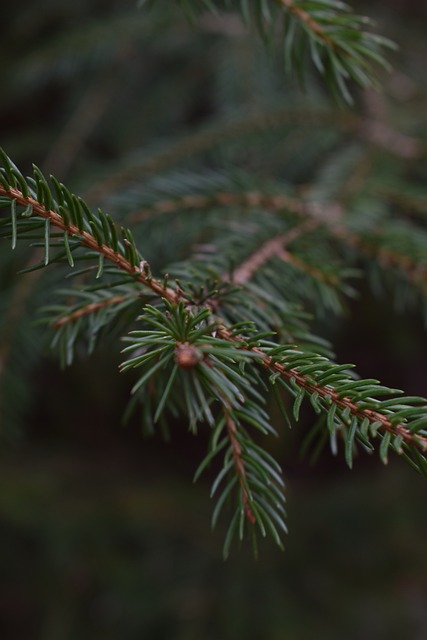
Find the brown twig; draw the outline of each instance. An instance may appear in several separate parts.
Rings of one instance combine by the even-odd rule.
[[[427,266],[417,264],[414,260],[395,251],[379,247],[344,229],[340,222],[342,215],[342,206],[336,202],[325,205],[321,205],[282,194],[278,195],[270,195],[254,191],[243,193],[225,192],[221,191],[207,196],[199,195],[187,195],[177,199],[171,199],[159,201],[150,206],[136,210],[131,214],[131,221],[136,222],[149,218],[154,214],[169,213],[187,208],[201,209],[213,206],[225,206],[260,207],[272,212],[288,211],[299,215],[312,217],[318,223],[326,224],[334,236],[366,253],[377,255],[382,264],[398,267],[405,272],[409,280],[414,281],[418,278],[425,280],[427,285]],[[255,269],[265,263],[269,256],[277,255],[303,269],[314,274],[314,270],[309,266],[305,267],[301,261],[284,250],[285,243],[290,241],[294,238],[288,238],[286,233],[278,238],[268,241],[253,254],[252,268],[250,264],[251,258],[234,271],[233,281],[238,284],[242,284],[250,279]],[[323,275],[316,271],[315,277]],[[342,195],[347,198],[347,189]],[[356,187],[356,182],[352,183],[351,188]],[[367,171],[369,164],[362,170]]]
[[[237,427],[229,412],[224,407],[224,412],[226,420],[227,434],[231,445],[234,463],[240,487],[242,502],[246,519],[252,524],[256,524],[256,517],[250,505],[250,496],[247,487],[247,476],[245,466],[242,457],[242,450],[237,435]]]
[[[295,227],[289,231],[277,237],[268,240],[251,255],[237,268],[233,272],[231,277],[233,284],[242,285],[252,279],[253,275],[268,261],[274,256],[287,260],[287,253],[284,247],[290,243],[302,234],[313,229],[319,225],[318,221],[310,219]]]
[[[86,247],[101,254],[108,260],[112,262],[120,269],[134,277],[136,281],[148,287],[157,295],[166,299],[173,304],[179,302],[182,298],[182,294],[168,287],[166,287],[158,280],[150,276],[145,275],[137,266],[135,266],[121,254],[105,244],[99,244],[95,237],[86,231],[80,229],[74,224],[66,224],[60,214],[55,211],[47,209],[46,207],[32,197],[24,195],[20,190],[13,188],[6,189],[0,184],[0,195],[4,195],[23,207],[31,206],[33,210],[39,217],[50,220],[51,224],[57,228],[65,232],[71,237],[75,237],[79,238],[81,245]]]
[[[236,193],[236,192],[221,191],[208,195],[196,195],[190,194],[177,198],[158,201],[149,206],[139,208],[133,211],[127,216],[127,220],[132,223],[140,222],[150,218],[154,215],[166,213],[173,213],[182,209],[204,209],[217,206],[226,207],[258,207],[265,208],[271,211],[278,211],[286,209],[293,212],[300,213],[304,213],[304,205],[299,199],[284,195],[268,195],[261,192],[253,191]]]
[[[261,360],[264,366],[271,371],[276,372],[289,381],[293,378],[299,387],[304,389],[309,393],[316,393],[330,403],[333,403],[344,409],[348,409],[352,415],[362,419],[367,418],[371,424],[375,422],[379,422],[384,431],[388,432],[395,436],[401,436],[404,442],[410,446],[415,447],[424,452],[427,452],[427,437],[411,433],[407,426],[403,424],[394,425],[387,416],[371,409],[361,409],[357,404],[347,397],[341,397],[338,392],[331,387],[317,384],[309,380],[295,369],[291,368],[288,369],[283,362],[278,362],[273,358],[267,355],[259,348],[255,346],[242,346],[243,337],[234,335],[225,327],[220,327],[217,332],[220,337],[236,344],[236,348],[243,348],[248,349],[258,356]]]
[[[347,131],[360,133],[360,119],[354,114],[330,111],[323,109],[316,110],[299,108],[256,113],[243,120],[218,124],[206,129],[195,133],[173,143],[166,149],[158,151],[146,159],[124,168],[94,184],[84,195],[88,201],[99,199],[112,192],[121,185],[143,175],[154,173],[163,170],[184,158],[218,146],[222,142],[283,126],[296,122],[302,123],[305,128],[312,126],[323,126],[329,124]]]
[[[118,304],[124,301],[126,297],[122,295],[120,296],[115,296],[96,303],[91,303],[84,306],[69,314],[63,316],[53,323],[52,326],[53,328],[57,329],[66,324],[72,323],[76,321],[80,318],[94,313],[99,310],[108,306]]]
[[[277,3],[283,6],[296,17],[312,32],[316,34],[319,38],[323,40],[326,45],[332,48],[337,48],[334,42],[328,35],[318,22],[316,22],[312,16],[304,10],[297,6],[293,0],[276,0]]]
[[[395,250],[384,247],[357,235],[356,233],[348,231],[340,226],[332,226],[330,230],[338,239],[350,246],[368,255],[377,259],[378,263],[386,267],[398,268],[404,273],[408,281],[418,286],[425,294],[427,291],[427,265],[418,263],[410,257],[402,254]]]

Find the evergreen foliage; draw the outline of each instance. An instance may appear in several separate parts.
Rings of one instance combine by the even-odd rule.
[[[96,20],[62,38],[48,40],[35,57],[22,52],[20,77],[5,77],[10,86],[9,100],[19,102],[29,78],[37,88],[68,74],[72,86],[66,108],[71,114],[63,132],[50,132],[52,148],[46,165],[59,173],[48,178],[35,164],[28,178],[3,149],[0,153],[0,234],[18,254],[24,279],[12,283],[1,304],[3,344],[0,354],[3,422],[10,437],[19,426],[19,414],[27,379],[41,350],[30,337],[37,330],[19,310],[19,300],[29,298],[32,318],[38,306],[62,365],[70,365],[75,357],[110,344],[122,352],[121,371],[132,380],[127,417],[138,411],[145,431],[168,430],[172,421],[184,416],[192,433],[209,430],[209,448],[194,476],[198,478],[208,467],[216,470],[211,492],[216,501],[211,522],[229,516],[224,556],[235,540],[271,536],[280,547],[286,530],[282,471],[263,443],[276,433],[270,417],[272,396],[287,424],[297,422],[303,401],[321,418],[315,420],[309,437],[329,444],[334,453],[342,452],[350,469],[357,450],[376,451],[384,464],[394,452],[427,476],[427,401],[357,376],[351,364],[336,364],[332,346],[319,335],[316,318],[344,312],[347,298],[354,297],[358,277],[391,292],[399,306],[416,306],[425,314],[426,250],[424,176],[420,166],[426,154],[415,125],[397,116],[404,133],[380,117],[387,97],[365,91],[377,82],[373,69],[388,67],[383,50],[393,47],[388,39],[372,34],[370,22],[335,0],[310,2],[261,0],[232,2],[182,0],[178,3],[151,2],[138,13],[132,7],[100,23]],[[216,113],[196,131],[185,131],[182,116],[197,85],[197,55],[209,67],[217,95],[207,91]],[[72,168],[88,136],[115,93],[117,103],[104,124],[110,134],[111,166],[102,168],[95,151],[82,153],[82,166]],[[136,120],[133,113],[118,115],[138,76],[137,58],[144,51],[152,67],[145,70],[146,97],[135,91],[144,113],[138,136],[150,140],[140,149],[130,145]],[[250,29],[254,24],[272,57],[245,36],[239,14]],[[292,80],[283,81],[284,65],[275,58],[280,49],[288,69],[308,86],[304,95]],[[73,85],[80,71],[87,75],[86,93],[76,106]],[[6,275],[16,267],[2,240],[1,268]],[[358,101],[355,110],[341,110],[329,101],[328,87],[339,101]],[[69,173],[80,197],[60,181]],[[33,278],[31,291],[19,289],[26,278]],[[96,70],[97,82],[91,87],[88,69]],[[129,62],[127,82],[117,76]],[[16,150],[25,160],[31,147]],[[192,27],[181,14],[181,9],[195,21]],[[168,52],[168,64],[162,66],[162,51]]]

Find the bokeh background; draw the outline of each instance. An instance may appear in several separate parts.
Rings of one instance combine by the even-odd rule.
[[[16,358],[23,372],[3,387],[0,462],[0,637],[4,640],[191,640],[274,639],[421,640],[427,637],[427,518],[425,481],[394,456],[385,469],[378,460],[359,456],[351,473],[340,458],[323,451],[315,464],[300,449],[311,418],[308,413],[291,432],[276,423],[281,436],[270,447],[283,466],[287,489],[289,533],[284,553],[265,543],[255,561],[249,548],[236,549],[227,563],[221,557],[223,530],[210,531],[209,476],[193,486],[192,477],[207,444],[203,432],[197,439],[187,433],[185,424],[174,424],[167,444],[159,433],[146,439],[136,419],[124,428],[120,420],[128,395],[128,382],[117,374],[118,352],[101,349],[64,371],[44,348],[45,329],[18,327],[21,318],[34,313],[30,293],[40,286],[39,297],[49,300],[49,281],[15,275],[28,258],[20,250],[10,259],[7,242],[0,247],[0,377],[9,373]],[[88,190],[94,177],[144,144],[204,125],[220,110],[221,98],[211,78],[219,37],[208,22],[199,32],[177,15],[141,12],[133,1],[17,1],[2,12],[0,48],[0,142],[21,168],[29,171],[32,161],[58,176],[77,192]],[[415,394],[426,395],[427,336],[422,317],[414,311],[390,312],[390,300],[375,297],[362,287],[357,300],[351,302],[352,321],[323,323],[322,334],[335,340],[338,361],[356,362],[360,373]],[[425,70],[427,55],[425,2],[353,2],[354,9],[375,16],[381,30],[400,43],[401,52],[393,55],[399,79],[408,90],[408,108],[427,121]],[[232,20],[228,36],[232,39],[238,27]],[[294,91],[293,84],[285,85],[276,91]]]

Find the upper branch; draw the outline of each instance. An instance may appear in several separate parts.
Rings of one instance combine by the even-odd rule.
[[[250,280],[256,272],[261,267],[274,256],[282,257],[286,257],[284,247],[302,234],[315,228],[320,223],[314,219],[305,221],[305,222],[285,233],[277,237],[268,240],[260,247],[239,266],[233,271],[232,278],[234,284],[241,285]]]
[[[347,4],[333,0],[318,0],[312,3],[299,0],[254,0],[250,3],[243,1],[235,3],[240,10],[246,23],[250,23],[252,14],[255,23],[264,41],[269,44],[275,39],[279,40],[279,50],[283,51],[286,66],[292,70],[296,69],[300,76],[304,76],[304,66],[308,52],[317,71],[324,76],[332,91],[350,104],[353,100],[346,86],[349,79],[363,88],[376,85],[376,77],[372,67],[373,63],[389,69],[382,50],[396,48],[392,41],[366,30],[371,22],[368,18],[352,13]],[[188,0],[183,4],[188,9],[199,11],[207,5],[212,9],[216,8],[211,1],[202,3],[198,0]],[[277,25],[283,22],[283,28],[279,38]]]
[[[276,2],[284,7],[303,23],[311,32],[320,38],[329,46],[333,48],[335,45],[333,39],[326,33],[324,28],[306,11],[300,7],[298,5],[294,0],[275,0]]]

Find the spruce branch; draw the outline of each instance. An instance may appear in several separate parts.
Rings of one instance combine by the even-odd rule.
[[[112,223],[102,222],[82,206],[82,201],[71,197],[68,209],[61,205],[53,209],[54,203],[50,190],[42,191],[48,183],[39,181],[41,192],[45,197],[45,201],[41,198],[37,199],[27,192],[23,192],[19,188],[7,184],[5,172],[0,187],[0,195],[10,200],[13,214],[9,227],[4,230],[7,235],[11,234],[12,240],[12,246],[15,246],[18,222],[28,222],[28,215],[33,215],[50,223],[45,225],[45,253],[44,266],[49,263],[50,226],[64,232],[68,237],[78,240],[78,244],[94,252],[111,262],[120,270],[132,276],[134,280],[149,288],[156,294],[174,302],[179,299],[179,295],[173,290],[164,286],[161,282],[153,278],[149,271],[149,267],[138,253],[127,231],[122,228],[122,240],[120,244],[117,238],[118,233]],[[18,204],[25,209],[19,220],[15,208]],[[72,261],[69,245],[65,239],[68,259]],[[83,219],[84,212],[89,218],[88,222]],[[26,225],[21,225],[24,233]],[[87,230],[92,228],[95,233]]]
[[[325,401],[327,407],[336,406],[359,421],[367,420],[370,426],[375,425],[375,430],[382,430],[402,439],[404,443],[423,452],[427,452],[427,411],[424,398],[410,397],[405,400],[409,403],[421,403],[421,407],[413,407],[409,404],[404,404],[405,399],[394,401],[387,400],[383,402],[374,399],[369,395],[378,392],[392,394],[400,391],[378,386],[376,381],[360,381],[360,385],[351,377],[342,373],[342,365],[335,365],[312,353],[313,360],[307,364],[306,354],[293,346],[280,348],[275,345],[270,350],[255,346],[247,346],[244,337],[234,335],[225,326],[217,332],[225,339],[240,344],[257,355],[268,370],[279,374],[294,387],[316,397],[315,405],[319,398]],[[406,411],[417,416],[414,425],[396,422],[400,410],[403,416]],[[368,406],[372,403],[379,406],[393,407],[393,402],[400,408],[395,414],[382,412]],[[319,383],[319,379],[334,378],[335,372],[340,374],[341,380],[334,380],[333,386],[325,383]],[[343,394],[343,389],[350,391],[353,383],[356,390],[354,399]],[[290,357],[281,359],[279,354],[282,349],[284,354],[289,349]],[[301,361],[301,364],[289,366],[288,361],[292,363]],[[310,376],[304,373],[305,366],[310,372]],[[357,388],[363,388],[360,393]]]
[[[374,147],[385,150],[392,155],[417,158],[422,156],[424,147],[422,141],[416,138],[404,135],[390,127],[373,119],[361,116],[356,113],[316,107],[290,107],[292,108],[270,110],[252,114],[244,118],[211,123],[200,130],[169,142],[167,146],[133,154],[123,166],[111,168],[107,177],[102,177],[96,181],[85,191],[84,196],[88,202],[98,202],[115,193],[122,187],[141,177],[160,173],[184,160],[238,140],[269,133],[275,129],[283,131],[283,136],[294,132],[298,126],[305,135],[309,131],[323,131],[327,128],[340,131],[368,143]]]
[[[154,21],[117,15],[70,30],[68,37],[55,32],[34,55],[20,54],[21,73],[8,63],[3,80],[9,110],[31,123],[38,110],[24,77],[39,89],[49,80],[59,82],[63,113],[73,114],[55,142],[53,128],[42,132],[61,173],[73,167],[71,179],[88,184],[87,197],[114,212],[115,220],[101,210],[93,210],[53,177],[46,179],[38,168],[26,179],[4,152],[0,151],[0,236],[20,252],[21,240],[36,248],[32,264],[23,259],[23,270],[42,277],[43,301],[19,286],[2,300],[0,321],[6,332],[0,350],[0,382],[19,368],[18,348],[24,364],[19,372],[21,386],[29,388],[32,332],[25,316],[33,317],[49,295],[49,305],[42,310],[62,365],[69,365],[82,345],[89,354],[100,343],[124,341],[120,371],[130,382],[130,400],[124,419],[136,412],[145,433],[168,432],[184,420],[192,434],[204,433],[209,441],[194,477],[211,474],[212,525],[226,521],[224,557],[234,543],[269,536],[281,547],[286,531],[282,469],[269,453],[270,438],[276,436],[269,394],[274,395],[285,423],[298,422],[302,403],[310,404],[319,417],[309,434],[329,442],[333,454],[341,452],[350,468],[358,451],[377,452],[385,464],[393,451],[427,477],[427,403],[423,398],[403,396],[375,380],[358,378],[349,364],[336,364],[331,345],[315,332],[317,317],[345,309],[353,263],[395,285],[410,284],[399,299],[426,295],[425,222],[422,127],[405,112],[400,121],[415,137],[396,131],[383,103],[369,104],[370,96],[360,95],[364,115],[327,108],[323,89],[307,69],[312,65],[340,100],[352,101],[352,88],[376,85],[374,67],[390,68],[383,55],[392,43],[372,33],[370,22],[337,0],[266,0],[180,0],[174,3],[152,0]],[[238,12],[303,83],[313,83],[315,103],[302,102],[293,83],[287,85],[285,109],[275,64],[266,71],[260,50],[249,51],[251,38],[237,40],[234,25]],[[178,20],[178,4],[196,19],[200,11],[232,11],[232,29],[210,30],[208,48]],[[72,286],[61,288],[46,277],[71,277]],[[131,91],[135,112],[124,118],[122,109]],[[75,69],[81,70],[90,60],[92,67],[81,85]],[[141,76],[139,46],[150,63]],[[12,265],[0,251],[7,283]],[[404,224],[393,219],[414,203]],[[106,158],[123,158],[103,174]],[[406,179],[411,180],[406,200],[399,191]],[[105,135],[99,125],[103,114],[110,116]],[[33,144],[30,134],[21,147],[26,155]],[[68,119],[57,111],[56,130]],[[111,78],[111,63],[125,72]],[[62,72],[66,66],[70,83],[63,87]],[[24,111],[22,96],[37,108]],[[86,141],[81,164],[73,161]],[[1,384],[2,404],[10,388]],[[384,199],[384,184],[394,185]],[[116,85],[118,99],[108,102]],[[132,151],[140,140],[144,151]],[[13,333],[17,345],[6,344]],[[173,110],[165,97],[174,96]],[[58,269],[43,270],[53,262]]]
[[[115,295],[101,301],[89,303],[81,307],[70,313],[63,315],[52,323],[52,328],[57,329],[66,324],[72,323],[85,316],[95,313],[108,306],[120,304],[126,300],[126,297],[122,295],[119,296]]]
[[[395,49],[396,45],[390,39],[371,33],[372,21],[364,16],[354,14],[346,3],[333,0],[319,0],[315,2],[307,2],[303,0],[254,0],[250,3],[246,0],[235,2],[228,0],[227,7],[239,9],[246,24],[254,22],[262,38],[270,49],[274,42],[282,53],[287,68],[297,72],[302,81],[305,76],[306,57],[309,57],[316,71],[323,76],[332,91],[339,99],[343,99],[350,105],[353,101],[348,86],[349,80],[363,88],[378,86],[373,65],[390,70],[390,66],[384,56],[384,51]],[[193,0],[185,0],[181,4],[192,17],[206,7],[217,12],[217,5],[211,2],[202,4]]]
[[[313,108],[290,108],[252,114],[242,119],[216,122],[207,127],[173,141],[169,141],[166,147],[162,147],[142,154],[136,154],[128,160],[126,165],[110,171],[108,176],[95,181],[85,192],[85,199],[89,202],[98,201],[115,192],[122,186],[140,177],[158,173],[189,158],[241,138],[246,138],[282,128],[300,126],[306,130],[309,126],[316,127],[338,127],[344,131],[358,135],[365,135],[362,125],[362,121],[356,114],[332,110]]]
[[[427,286],[427,266],[424,262],[422,252],[419,256],[411,256],[402,252],[395,248],[388,247],[384,242],[382,234],[378,233],[375,235],[371,234],[367,237],[363,235],[337,228],[331,229],[339,239],[368,256],[373,257],[386,269],[390,267],[397,268],[404,273],[408,281],[414,284],[421,285],[424,290]]]
[[[250,495],[247,486],[247,475],[245,465],[242,458],[242,448],[237,436],[237,428],[235,422],[226,408],[224,410],[227,428],[227,435],[231,445],[234,462],[237,476],[240,487],[241,497],[245,517],[250,524],[255,524],[257,519],[250,505],[251,501]]]
[[[283,195],[217,193],[213,199],[227,207],[236,202],[252,207],[271,207],[273,215],[291,208],[296,217],[283,233],[275,234],[276,223],[270,228],[265,218],[263,234],[254,234],[254,248],[232,272],[231,279],[238,287],[218,298],[218,287],[195,295],[195,286],[187,280],[173,289],[164,281],[154,278],[149,266],[137,250],[130,231],[123,228],[120,236],[111,220],[100,211],[96,217],[85,204],[52,179],[59,203],[54,198],[42,174],[36,169],[33,183],[28,183],[4,154],[0,178],[0,197],[10,206],[10,218],[1,220],[2,234],[12,238],[12,247],[26,233],[42,235],[46,265],[50,260],[49,246],[56,247],[57,238],[51,234],[52,228],[61,231],[62,260],[71,264],[79,246],[89,250],[89,259],[96,255],[112,263],[116,271],[131,276],[123,294],[116,289],[114,295],[98,286],[91,292],[81,294],[82,302],[68,313],[61,313],[53,323],[65,363],[71,362],[73,344],[81,329],[81,320],[100,316],[98,327],[102,326],[109,311],[135,302],[140,296],[139,285],[146,289],[154,304],[146,304],[138,321],[143,328],[130,332],[126,338],[125,359],[119,369],[123,372],[136,369],[139,375],[132,389],[132,407],[142,404],[146,424],[166,424],[166,414],[188,416],[190,430],[196,432],[199,424],[204,423],[212,430],[210,449],[198,469],[197,476],[221,453],[224,462],[212,486],[212,496],[222,486],[213,515],[213,525],[233,493],[237,505],[231,518],[224,547],[224,555],[228,554],[233,538],[243,539],[248,526],[254,536],[257,529],[264,537],[268,532],[281,547],[281,535],[286,529],[283,519],[283,486],[279,468],[254,441],[248,430],[274,435],[259,389],[267,372],[269,385],[281,384],[294,399],[293,414],[297,421],[301,402],[308,397],[315,411],[324,414],[333,451],[338,436],[343,435],[347,464],[352,465],[356,440],[371,451],[375,436],[382,440],[379,449],[381,459],[387,463],[389,448],[403,455],[421,472],[427,473],[427,414],[424,400],[416,397],[393,398],[397,392],[370,380],[360,380],[349,374],[349,365],[339,365],[298,343],[275,341],[277,318],[268,288],[261,292],[255,283],[266,266],[275,257],[283,258],[287,245],[320,228],[339,233],[340,208],[301,202]],[[224,320],[232,309],[261,297],[265,300],[265,330],[262,334],[247,320],[234,323]],[[287,324],[286,313],[294,321],[298,318],[296,310],[288,301],[280,324]],[[181,201],[193,208],[195,201],[185,197]],[[50,225],[34,226],[38,218]],[[219,282],[228,278],[222,269]]]
[[[238,285],[242,285],[250,280],[257,271],[268,261],[274,256],[287,260],[288,256],[284,248],[302,234],[308,231],[311,231],[319,225],[319,222],[311,219],[304,222],[279,236],[268,240],[241,264],[233,270],[232,277],[232,282]]]
[[[166,199],[155,202],[148,206],[142,207],[129,212],[126,218],[130,223],[139,223],[158,215],[175,213],[181,210],[200,210],[215,207],[225,207],[264,208],[270,211],[276,211],[289,210],[296,213],[302,213],[306,210],[300,199],[285,195],[271,195],[256,191],[243,192],[219,191],[206,195],[200,194],[196,195],[190,194],[174,198]]]
[[[214,207],[254,209],[261,209],[281,215],[285,212],[291,212],[302,217],[306,221],[301,223],[301,228],[309,230],[321,224],[326,226],[331,234],[344,244],[354,248],[360,253],[375,259],[384,268],[390,267],[397,268],[406,276],[407,281],[424,292],[427,281],[427,268],[423,261],[423,243],[419,248],[414,245],[411,250],[412,255],[403,253],[396,248],[388,247],[384,242],[383,234],[379,232],[367,234],[359,234],[345,227],[344,220],[343,205],[337,201],[321,205],[313,201],[278,193],[270,194],[259,191],[244,192],[219,191],[210,194],[184,195],[174,198],[157,201],[148,206],[132,211],[128,218],[129,222],[137,223],[148,220],[154,216],[188,210],[202,210]],[[288,238],[287,232],[281,236],[266,241],[264,245],[256,250],[253,256],[239,266],[234,268],[232,279],[235,284],[242,284],[249,280],[259,267],[273,255],[277,255],[305,271],[312,274],[315,279],[328,281],[332,284],[337,284],[337,279],[306,263],[297,256],[292,255],[284,249],[285,244],[293,239],[293,233],[299,234],[296,227]],[[350,184],[343,191],[343,200],[349,197]],[[354,182],[352,189],[359,183]],[[225,279],[229,276],[223,273]]]
[[[356,232],[337,224],[330,227],[331,232],[343,246],[347,246],[366,262],[366,269],[368,277],[371,266],[375,265],[384,278],[389,280],[391,288],[396,286],[400,278],[405,284],[407,294],[405,298],[406,303],[402,303],[402,295],[397,300],[401,309],[409,302],[411,307],[415,301],[424,300],[427,294],[427,265],[425,259],[425,241],[424,232],[415,228],[401,228],[394,242],[379,230],[368,233]]]

